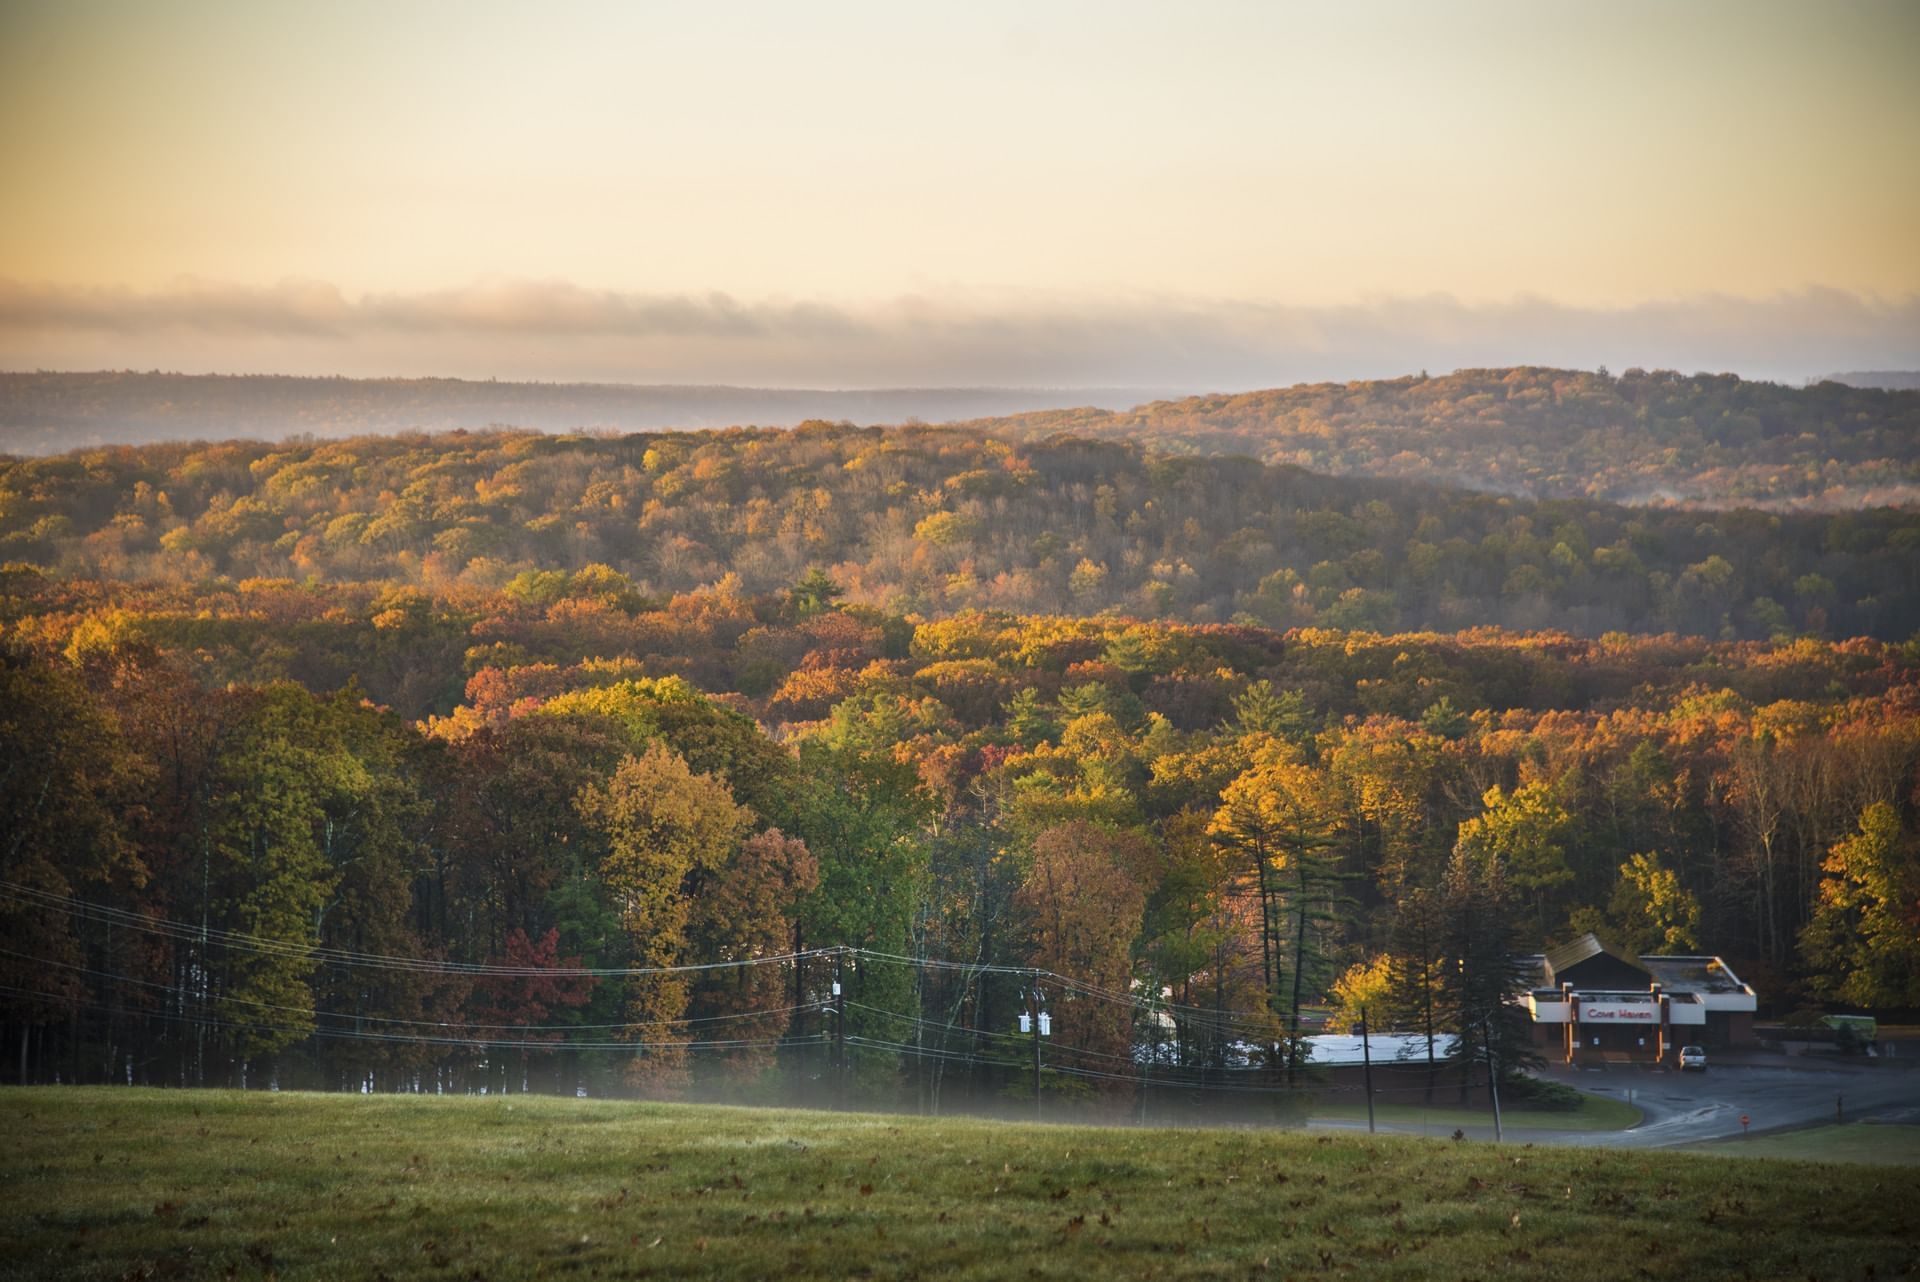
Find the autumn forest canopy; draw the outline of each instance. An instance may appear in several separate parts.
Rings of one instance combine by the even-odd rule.
[[[827,1036],[819,1010],[836,976],[847,984],[842,1066],[875,1091],[1015,1090],[1001,1042],[1029,998],[1017,984],[885,960],[927,958],[1071,977],[1051,992],[1055,1089],[1101,1107],[1125,1096],[1143,1043],[1173,1069],[1302,1072],[1302,1031],[1356,1017],[1432,1034],[1494,1022],[1512,1064],[1525,1060],[1508,959],[1589,929],[1630,950],[1726,954],[1774,1011],[1920,1007],[1920,513],[1906,501],[1920,394],[1518,369],[942,427],[547,434],[507,429],[114,447],[0,461],[0,1010],[29,1077],[201,1082],[278,1071],[328,1085],[526,1081],[566,1045],[576,1080],[675,1094],[710,1071],[746,1089]],[[1614,503],[1653,485],[1698,503]]]
[[[926,617],[979,608],[1379,631],[1496,625],[1598,636],[1617,630],[1758,639],[1801,635],[1903,639],[1920,627],[1920,516],[1913,507],[1865,507],[1827,513],[1624,506],[1579,497],[1529,499],[1408,480],[1333,476],[1234,454],[1164,453],[1156,445],[1041,434],[1001,438],[986,428],[871,428],[810,424],[793,433],[771,429],[558,436],[509,431],[111,448],[0,463],[0,556],[72,579],[150,582],[281,579],[304,583],[395,583],[442,595],[497,591],[534,600],[554,591],[550,575],[606,565],[654,600],[711,584],[764,594],[823,566],[855,604]],[[1821,449],[1880,451],[1903,434],[1879,418]],[[1760,457],[1771,438],[1754,428],[1756,443],[1716,445],[1708,453]],[[1787,444],[1828,435],[1809,417]],[[1588,452],[1594,464],[1628,455],[1601,442]],[[1803,394],[1897,398],[1828,386]],[[1490,477],[1503,472],[1462,444]]]

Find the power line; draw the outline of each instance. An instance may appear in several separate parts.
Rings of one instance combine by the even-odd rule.
[[[827,1034],[735,1039],[554,1041],[440,1036],[317,1026],[301,1032],[301,1039],[338,1042],[451,1047],[464,1050],[589,1051],[632,1054],[644,1051],[707,1052],[801,1048],[827,1044]],[[1258,1096],[1300,1095],[1299,1087],[1206,1079],[1207,1066],[1155,1065],[1165,1075],[1148,1084],[1140,1071],[1121,1072],[1054,1062],[1045,1070],[1055,1077],[1122,1083],[1142,1088]],[[236,1019],[210,1011],[126,1011],[97,996],[80,998],[2,983],[0,992],[54,1000],[67,1005],[187,1026],[239,1033],[285,1033],[285,1023]],[[1004,1057],[945,1047],[929,1047],[885,1038],[848,1034],[845,1043],[907,1058],[1008,1070],[1020,1068],[1020,1045],[1014,1036],[959,1026],[959,1031],[981,1035],[993,1043],[1012,1043]],[[45,960],[46,965],[115,981],[164,990],[192,999],[183,989],[89,968]],[[216,999],[224,1006],[234,1004],[324,1018],[357,1019],[349,1014],[294,1008],[236,998]],[[820,1007],[815,1004],[747,1012],[712,1019],[772,1017]],[[1055,1052],[1137,1064],[1135,1060],[1060,1043]],[[916,1024],[935,1023],[905,1013],[849,1002],[849,1007]],[[1316,1093],[1350,1094],[1362,1088],[1315,1084]],[[1424,1088],[1414,1085],[1383,1088],[1376,1093],[1409,1094]],[[657,1027],[675,1020],[593,1027]],[[39,962],[28,954],[0,949],[5,955]],[[1412,1063],[1400,1067],[1408,1075],[1425,1070]],[[527,1031],[537,1026],[492,1026]]]
[[[1223,1033],[1251,1028],[1272,1015],[1264,1012],[1235,1011],[1144,999],[1136,994],[1108,989],[1050,970],[1001,964],[912,957],[862,947],[830,946],[787,953],[710,962],[648,967],[535,967],[453,962],[442,959],[365,952],[198,926],[157,915],[135,913],[78,897],[56,894],[16,882],[0,880],[0,895],[68,912],[78,917],[192,944],[216,944],[231,950],[353,968],[484,977],[535,978],[625,978],[720,971],[747,966],[780,965],[836,955],[889,964],[918,966],[933,971],[1009,976],[1052,983],[1065,991],[1141,1011],[1166,1011],[1178,1021],[1182,1012],[1188,1027]]]
[[[707,1051],[809,1045],[822,1041],[820,1034],[776,1038],[691,1041],[626,1041],[566,1042],[430,1037],[417,1034],[404,1035],[318,1027],[301,1033],[301,1038],[411,1045],[441,1045],[460,1048],[515,1049],[542,1052],[592,1050],[623,1052],[648,1050]],[[138,1011],[140,1020],[154,1019],[191,1026],[250,1032],[284,1033],[289,1030],[282,1024],[233,1020],[208,1012]],[[0,991],[55,1000],[96,1010],[113,1011],[111,1004],[97,998],[77,999],[13,985],[0,985]]]
[[[1057,988],[1062,999],[1084,998],[1123,1007],[1135,1016],[1168,1017],[1189,1032],[1254,1044],[1272,1040],[1271,1015],[1149,1000],[1039,968],[905,956],[866,948],[835,946],[728,961],[649,967],[531,967],[461,963],[325,947],[225,930],[206,930],[161,916],[142,914],[9,881],[0,881],[0,895],[77,917],[196,946],[216,945],[235,952],[336,966],[411,974],[437,974],[473,978],[622,978],[712,972],[831,956],[965,976],[965,987],[985,976],[1009,977]],[[722,1015],[601,1024],[487,1024],[360,1014],[315,1006],[289,1006],[212,993],[59,962],[0,947],[0,955],[173,995],[182,1002],[203,1003],[191,1014],[135,1010],[132,1016],[241,1031],[263,1029],[285,1033],[286,1023],[246,1023],[216,1016],[203,1005],[211,1000],[227,1010],[238,1004],[312,1022],[301,1036],[334,1040],[550,1051],[557,1049],[625,1051],[674,1048],[727,1049],[818,1044],[824,1036],[698,1040],[535,1040],[529,1034],[677,1030],[692,1036],[707,1025],[774,1018],[827,1009],[819,1001]],[[1017,1055],[1024,1044],[1015,1035],[848,1001],[848,1007],[938,1033],[943,1044],[960,1034]],[[920,1058],[1004,1068],[1016,1062],[953,1049],[851,1035],[847,1043]],[[1139,1058],[1061,1042],[1054,1049],[1071,1060],[1138,1066]],[[1051,1072],[1097,1080],[1141,1082],[1139,1071],[1113,1072],[1055,1062]],[[1277,1089],[1216,1082],[1187,1082],[1164,1077],[1158,1085],[1207,1090],[1263,1091]],[[54,993],[9,988],[27,995],[69,1003],[75,999]],[[1185,1066],[1159,1064],[1154,1067],[1179,1074],[1193,1071]]]
[[[1017,1068],[1021,1065],[1017,1059],[1004,1060],[954,1051],[932,1050],[890,1040],[850,1036],[847,1043],[879,1049],[904,1056],[981,1065],[999,1068]],[[1157,1090],[1175,1089],[1262,1095],[1302,1095],[1309,1092],[1294,1086],[1248,1084],[1214,1081],[1195,1081],[1166,1076],[1146,1085]],[[1120,1082],[1143,1086],[1139,1073],[1124,1074],[1050,1064],[1043,1071],[1060,1076]],[[1190,1073],[1203,1070],[1162,1066],[1173,1071]],[[1323,1089],[1358,1091],[1358,1087],[1336,1087]],[[1312,1093],[1319,1093],[1323,1088],[1315,1086]]]
[[[550,978],[624,978],[726,970],[747,966],[784,964],[845,951],[831,947],[723,961],[652,967],[534,967],[452,962],[439,959],[369,953],[201,927],[158,916],[138,914],[74,897],[57,895],[9,881],[0,881],[0,895],[66,911],[83,919],[103,922],[192,944],[213,943],[237,951],[367,969],[495,977]]]
[[[720,1015],[595,1024],[516,1025],[475,1023],[461,1020],[431,1020],[371,1015],[270,1003],[218,993],[198,994],[183,985],[164,983],[47,959],[0,947],[1,955],[128,985],[176,993],[187,999],[246,1005],[316,1017],[404,1025],[453,1030],[500,1030],[524,1033],[543,1032],[601,1031],[611,1029],[651,1028],[716,1023],[768,1017],[822,1008],[820,1002]]]
[[[1141,1010],[1188,1012],[1195,1018],[1223,1019],[1235,1023],[1255,1023],[1272,1018],[1272,1013],[1263,1011],[1239,1011],[1148,999],[1134,993],[1105,988],[1051,970],[998,963],[961,962],[914,957],[865,948],[852,948],[848,954],[861,959],[916,966],[931,970],[1000,975],[1048,982],[1069,991]]]
[[[1024,1054],[1031,1034],[983,1029],[963,1024],[950,1024],[942,1020],[931,1020],[901,1012],[897,1012],[849,1000],[845,1004],[851,1009],[862,1010],[890,1020],[953,1033],[964,1033],[996,1043],[1004,1043],[1016,1052]],[[1057,1042],[1054,1049],[1058,1052],[1123,1062],[1136,1062],[1130,1057]]]

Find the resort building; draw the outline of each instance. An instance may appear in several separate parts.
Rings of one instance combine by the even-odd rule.
[[[1682,1044],[1721,1048],[1753,1042],[1756,993],[1718,956],[1630,955],[1588,933],[1545,954],[1524,959],[1533,969],[1532,987],[1521,997],[1533,1017],[1535,1043],[1568,1063],[1595,1058],[1673,1062]]]

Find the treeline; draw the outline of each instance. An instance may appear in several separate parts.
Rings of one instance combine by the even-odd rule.
[[[1328,477],[1233,457],[1165,457],[1134,445],[1061,438],[1019,444],[952,429],[859,429],[819,424],[788,432],[754,430],[602,437],[501,432],[268,444],[239,442],[102,450],[0,464],[0,558],[65,576],[187,583],[257,579],[383,583],[444,593],[503,590],[539,599],[557,574],[605,564],[626,578],[643,605],[712,584],[749,594],[774,591],[821,565],[856,603],[895,614],[946,615],[978,607],[1026,613],[1106,613],[1197,622],[1378,631],[1499,625],[1522,630],[1677,632],[1715,637],[1910,636],[1920,625],[1920,510],[1887,508],[1820,516],[1630,508],[1583,500],[1535,502],[1405,482]]]
[[[1061,433],[1136,441],[1161,452],[1240,453],[1330,474],[1407,477],[1533,497],[1718,507],[1847,509],[1880,504],[1913,504],[1920,495],[1920,392],[1828,381],[1800,389],[1720,375],[1633,370],[1622,374],[1522,367],[1187,398],[1116,412],[1092,410],[1046,411],[972,423],[972,428],[1009,439],[1035,440]]]
[[[842,602],[839,584],[816,571],[776,594],[697,593],[655,610],[635,584],[603,566],[458,601],[395,588],[120,586],[9,578],[0,706],[0,956],[6,1031],[26,1077],[195,1081],[284,1074],[328,1086],[517,1086],[560,1052],[579,1080],[669,1094],[717,1077],[749,1092],[796,1056],[842,1055],[869,1092],[1018,1088],[1004,1043],[1028,995],[994,966],[1073,977],[1048,989],[1050,1088],[1111,1102],[1130,1092],[1143,1047],[1174,1068],[1304,1072],[1298,1036],[1319,1006],[1436,1033],[1505,1015],[1506,958],[1590,928],[1632,949],[1726,953],[1779,1013],[1805,1001],[1885,1009],[1920,1006],[1919,655],[1874,641],[1722,644],[1666,639],[1341,634],[982,614],[918,622]],[[358,664],[364,652],[407,693],[460,684],[458,703],[416,722],[331,683],[326,662]],[[822,1008],[839,977],[847,1020],[831,1050]],[[868,949],[837,977],[815,949]]]

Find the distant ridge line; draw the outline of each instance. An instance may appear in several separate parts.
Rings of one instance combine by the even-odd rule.
[[[1828,374],[1810,382],[1830,381],[1860,388],[1886,390],[1920,390],[1920,370],[1902,371],[1857,371]]]
[[[541,431],[702,429],[747,425],[786,428],[811,419],[852,420],[863,424],[948,421],[1067,409],[1123,410],[1181,393],[1159,388],[1071,387],[1037,388],[991,387],[831,389],[761,388],[704,384],[647,384],[473,380],[441,377],[364,379],[335,376],[119,371],[0,371],[0,452],[46,454],[81,448],[190,439],[277,438],[308,434],[331,437],[387,432],[509,426]]]

